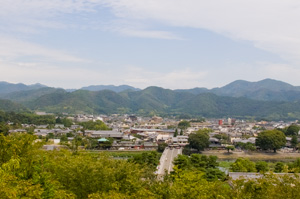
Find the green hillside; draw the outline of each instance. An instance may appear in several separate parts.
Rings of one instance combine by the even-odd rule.
[[[127,91],[116,93],[112,91],[106,90],[96,92],[83,90],[78,90],[70,93],[61,89],[49,90],[40,90],[31,91],[28,95],[15,93],[13,100],[21,102],[24,105],[34,111],[43,111],[55,113],[60,113],[64,112],[71,113],[101,113],[105,114],[122,113],[134,113],[146,115],[176,115],[185,114],[193,116],[212,117],[225,117],[227,116],[239,118],[260,118],[277,120],[282,119],[296,119],[300,118],[300,101],[290,102],[260,101],[245,98],[245,97],[236,98],[234,97],[220,96],[210,93],[203,93],[197,95],[187,92],[174,91],[157,87],[150,87],[140,91]],[[23,99],[17,99],[18,96]]]
[[[24,106],[17,103],[12,102],[12,101],[0,99],[0,111],[11,112],[28,112],[29,110],[29,109],[24,107]]]

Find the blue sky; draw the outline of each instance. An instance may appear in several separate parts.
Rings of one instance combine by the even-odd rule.
[[[268,78],[280,80],[296,85],[300,85],[300,22],[300,2],[295,0],[244,0],[226,0],[222,1],[214,0],[207,1],[201,0],[13,0],[0,0],[0,80],[16,83],[21,82],[28,84],[40,83],[55,87],[72,88],[78,88],[89,85],[118,85],[125,84],[141,88],[153,85],[171,89],[182,88],[206,87],[210,88],[223,86],[237,79],[256,81]]]

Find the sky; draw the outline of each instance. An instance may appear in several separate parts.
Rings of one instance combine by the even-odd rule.
[[[177,89],[200,87],[210,88],[223,86],[235,80],[257,81],[270,78],[283,81],[300,87],[300,1],[294,0],[155,0],[0,0],[0,81],[30,84],[39,83],[54,87],[71,88],[79,88],[90,85],[129,85],[139,88],[145,88],[149,86],[159,86],[164,88]]]

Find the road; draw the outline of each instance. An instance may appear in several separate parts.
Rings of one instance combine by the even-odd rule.
[[[165,173],[166,172],[171,173],[169,172],[173,171],[173,162],[176,157],[180,154],[182,154],[182,149],[175,149],[166,148],[163,153],[160,160],[160,165],[159,163],[157,174],[160,175],[164,175]]]

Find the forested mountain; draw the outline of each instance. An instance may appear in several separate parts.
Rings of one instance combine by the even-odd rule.
[[[292,102],[300,100],[300,87],[291,85],[287,83],[281,81],[270,79],[266,79],[256,82],[251,82],[243,80],[238,80],[231,83],[222,87],[218,88],[209,89],[201,87],[197,87],[192,89],[177,89],[173,91],[180,93],[188,93],[196,95],[204,93],[212,93],[220,96],[239,97],[243,97],[256,100],[269,101],[287,101]],[[40,84],[29,85],[29,86],[22,84],[12,84],[5,82],[0,82],[0,97],[4,99],[9,99],[20,102],[25,101],[42,96],[42,95],[51,93],[57,90]],[[67,89],[64,91],[72,92],[80,90],[93,91],[101,91],[105,90],[112,91],[117,93],[137,91],[141,91],[141,89],[126,85],[115,86],[113,85],[93,85],[91,86],[83,87],[80,89]],[[37,92],[33,90],[40,90]]]
[[[26,108],[22,105],[12,102],[12,101],[0,99],[0,111],[11,112],[28,112],[29,110],[30,109]]]
[[[19,100],[11,97],[12,100],[17,101],[34,111],[44,111],[58,113],[64,112],[73,113],[104,113],[108,114],[117,113],[133,113],[149,115],[149,114],[170,115],[175,115],[186,114],[194,116],[213,117],[222,117],[227,116],[240,118],[251,117],[273,119],[295,119],[300,117],[300,102],[274,102],[260,101],[243,98],[237,98],[220,96],[210,93],[204,93],[196,95],[185,92],[174,91],[157,87],[150,87],[140,91],[126,91],[119,93],[107,90],[94,92],[92,91],[80,90],[70,93],[61,89],[54,89],[46,92],[42,89],[31,91],[30,98],[28,95],[27,100]],[[18,96],[15,92],[14,97]]]
[[[0,81],[0,94],[5,94],[14,92],[19,91],[25,91],[29,90],[38,89],[43,87],[47,87],[41,84],[26,85],[21,83],[17,84],[14,84],[2,81],[1,83]]]
[[[8,93],[6,94],[2,94],[1,97],[2,99],[6,99],[11,100],[17,102],[22,102],[26,103],[27,102],[35,99],[44,95],[59,92],[63,92],[64,94],[65,90],[63,89],[59,89],[47,87],[43,87],[43,88],[28,90],[21,91]]]
[[[294,101],[300,99],[300,87],[296,87],[281,81],[274,80],[270,79],[266,79],[261,81],[255,82],[250,82],[242,80],[238,80],[231,83],[223,87],[219,88],[212,89],[211,92],[218,95],[236,97],[246,97],[251,99],[271,101]]]
[[[269,79],[257,82],[236,81],[224,87],[210,90],[202,88],[187,90],[175,90],[165,89],[158,87],[149,87],[143,90],[137,91],[127,90],[120,92],[116,92],[109,90],[94,91],[82,90],[77,90],[73,92],[67,92],[66,90],[47,87],[25,91],[14,92],[6,94],[2,94],[2,99],[7,99],[15,102],[1,101],[1,106],[10,110],[15,106],[17,110],[24,108],[24,106],[34,111],[43,111],[57,113],[67,112],[68,113],[104,113],[108,114],[115,113],[134,113],[148,115],[158,114],[161,115],[176,115],[185,114],[194,116],[213,117],[222,117],[226,116],[239,118],[240,117],[251,117],[271,119],[275,120],[280,119],[299,119],[300,115],[300,96],[299,87],[295,87],[285,83]],[[23,106],[16,104],[20,102]]]
[[[220,96],[241,97],[245,97],[251,99],[267,101],[295,101],[300,100],[300,86],[293,86],[284,82],[270,79],[266,79],[256,82],[251,82],[242,80],[238,80],[231,83],[225,86],[218,88],[209,89],[203,88],[198,88],[179,90],[175,91],[187,92],[195,94],[206,93],[213,93]]]

